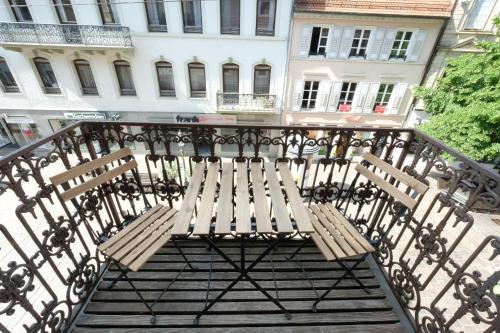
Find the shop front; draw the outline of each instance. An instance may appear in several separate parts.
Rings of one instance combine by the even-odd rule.
[[[4,114],[2,120],[1,141],[3,144],[16,143],[20,146],[24,146],[34,142],[41,137],[37,126],[32,118],[28,116],[24,115],[10,115]]]

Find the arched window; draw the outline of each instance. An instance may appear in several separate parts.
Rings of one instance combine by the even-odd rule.
[[[15,93],[19,92],[19,89],[15,80],[4,58],[0,57],[0,85],[4,93]]]
[[[82,95],[97,95],[98,93],[96,85],[90,65],[88,61],[81,59],[77,59],[73,61],[78,76],[82,91]]]
[[[136,92],[134,84],[131,70],[129,62],[122,60],[115,60],[114,63],[115,70],[117,77],[119,85],[120,91],[121,96],[135,96]]]
[[[204,98],[207,96],[206,87],[205,70],[205,66],[201,63],[197,62],[193,62],[188,64],[188,68],[190,87],[190,96],[196,98]]]
[[[270,94],[270,84],[271,70],[271,66],[263,64],[259,64],[254,67],[254,94]]]
[[[223,84],[223,92],[226,93],[238,93],[239,91],[239,66],[235,64],[225,64],[222,66]]]
[[[40,57],[37,57],[33,59],[35,66],[37,70],[42,83],[44,92],[47,94],[60,94],[61,92],[56,78],[50,63],[48,59]]]
[[[160,97],[161,96],[175,97],[175,86],[174,82],[173,71],[171,63],[163,61],[160,61],[155,63],[157,75],[159,88]]]

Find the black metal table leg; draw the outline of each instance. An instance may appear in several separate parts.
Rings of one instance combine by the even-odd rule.
[[[203,237],[204,240],[220,255],[241,274],[228,286],[224,290],[220,292],[218,296],[206,305],[204,309],[200,311],[193,321],[194,325],[197,325],[201,316],[202,316],[215,304],[241,280],[245,278],[258,290],[283,311],[288,320],[291,318],[289,311],[277,300],[273,297],[252,278],[248,274],[252,269],[282,241],[285,237],[281,235],[277,239],[262,252],[248,267],[244,269],[240,266],[239,266],[218,247],[216,245],[209,237]]]

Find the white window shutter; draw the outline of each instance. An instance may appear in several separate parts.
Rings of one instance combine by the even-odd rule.
[[[302,80],[296,80],[295,83],[294,87],[293,102],[293,108],[292,106],[293,111],[300,111],[302,103],[303,94],[304,86],[304,81]]]
[[[355,94],[354,93],[352,108],[351,107],[352,112],[359,113],[363,112],[363,108],[366,102],[367,95],[370,84],[369,82],[361,82],[357,84]]]
[[[412,36],[410,43],[408,47],[408,55],[406,60],[412,62],[418,61],[418,59],[426,39],[427,35],[427,31],[425,30],[417,30]]]
[[[335,81],[331,90],[328,107],[327,110],[329,112],[337,112],[337,108],[340,97],[342,86],[342,81]]]
[[[370,86],[366,100],[363,110],[363,113],[372,113],[374,105],[375,105],[376,99],[380,85],[380,83],[372,83]]]
[[[371,34],[369,43],[367,49],[368,51],[366,59],[369,60],[377,60],[379,57],[380,52],[384,41],[386,30],[384,29],[377,29]]]
[[[302,30],[301,37],[299,47],[299,55],[302,57],[307,57],[309,53],[310,46],[312,33],[312,25],[304,25],[302,26]]]
[[[381,48],[380,55],[379,59],[383,61],[387,61],[389,58],[394,42],[397,30],[395,29],[387,29],[383,43]]]
[[[326,80],[320,82],[319,91],[320,92],[319,99],[319,105],[317,102],[316,107],[317,111],[321,112],[325,112],[327,111],[328,103],[330,95],[331,87],[331,81],[326,81]]]
[[[343,31],[342,27],[333,27],[333,25],[330,29],[330,33],[329,44],[327,55],[328,58],[337,58],[339,54],[339,52],[342,36],[342,31]]]
[[[340,59],[347,59],[349,55],[352,44],[353,36],[354,38],[354,33],[355,29],[352,27],[344,27],[341,41],[340,45],[339,56]]]
[[[399,109],[405,96],[408,87],[408,83],[398,83],[395,88],[389,102],[387,106],[387,113],[390,114],[397,114],[399,113]]]

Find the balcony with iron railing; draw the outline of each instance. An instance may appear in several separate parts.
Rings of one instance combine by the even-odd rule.
[[[498,226],[491,221],[494,215],[481,214],[476,210],[486,210],[494,214],[500,209],[500,176],[432,138],[416,130],[402,128],[258,126],[102,122],[78,122],[0,160],[0,331],[87,332],[179,331],[212,332],[281,331],[400,332],[405,320],[410,324],[405,330],[424,332],[493,332],[499,328],[500,239]],[[151,323],[127,284],[118,284],[110,291],[105,285],[119,273],[95,247],[103,233],[111,233],[146,209],[159,203],[176,208],[184,198],[194,164],[201,162],[286,162],[292,171],[305,204],[331,202],[364,234],[376,239],[385,233],[394,208],[382,203],[379,190],[370,182],[354,182],[355,167],[362,152],[370,152],[412,177],[430,186],[410,219],[401,218],[377,247],[370,262],[357,268],[355,273],[371,288],[368,295],[349,281],[342,284],[315,314],[306,308],[316,299],[310,286],[296,276],[309,275],[319,291],[340,272],[336,263],[322,261],[312,244],[305,247],[302,270],[284,258],[298,234],[277,249],[273,260],[258,265],[253,277],[292,308],[292,318],[287,320],[251,292],[245,280],[194,329],[192,322],[193,314],[204,304],[209,263],[214,262],[212,289],[223,288],[232,276],[223,262],[195,240],[185,242],[187,255],[199,265],[196,270],[187,270],[158,305],[159,314],[155,326]],[[90,190],[64,204],[59,201],[48,178],[124,147],[131,147],[138,165],[137,170],[102,187]],[[165,246],[139,271],[130,277],[147,298],[154,300],[182,262],[170,246]],[[63,185],[69,188],[93,178],[89,175]],[[252,239],[248,256],[254,256],[260,244]],[[239,253],[235,244],[227,243],[226,247],[238,258]],[[397,317],[392,308],[400,307],[401,312]],[[394,304],[387,301],[388,295],[395,298]],[[387,179],[397,186],[395,179]]]
[[[129,49],[133,48],[129,27],[115,26],[82,25],[76,24],[48,24],[26,23],[14,23],[0,22],[0,46],[9,47],[36,46],[80,47],[82,48],[105,49]]]
[[[276,95],[268,94],[247,94],[233,93],[217,92],[217,110],[220,112],[238,112],[242,111],[245,112],[268,113],[276,112],[275,108],[276,104]]]

